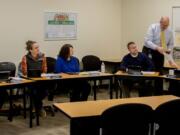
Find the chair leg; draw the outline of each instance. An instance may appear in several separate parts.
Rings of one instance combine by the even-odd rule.
[[[96,87],[97,83],[96,85],[96,80],[94,80],[94,89],[93,87],[94,93],[94,100],[96,100]]]
[[[155,135],[155,124],[154,123],[150,123],[150,128],[149,132],[150,130],[149,135]]]
[[[55,110],[53,106],[49,105],[50,106],[44,106],[44,108],[45,110],[50,112],[52,117],[55,116]]]

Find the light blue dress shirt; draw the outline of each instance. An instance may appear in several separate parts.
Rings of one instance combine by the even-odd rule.
[[[160,24],[158,23],[154,24],[152,24],[149,28],[147,34],[145,38],[145,46],[151,49],[155,50],[157,46],[161,46],[160,35],[161,31]],[[168,29],[164,30],[165,34],[165,37],[167,48],[172,50],[173,48],[174,43],[173,32],[169,29],[171,28],[166,28]]]

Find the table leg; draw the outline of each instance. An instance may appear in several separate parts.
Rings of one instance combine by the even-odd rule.
[[[113,88],[112,87],[113,83],[113,79],[111,77],[110,80],[110,99],[114,98],[113,97]]]
[[[94,85],[93,89],[94,93],[94,100],[96,100],[97,99],[96,94],[96,86],[97,88],[96,80],[94,80]]]
[[[8,119],[10,121],[12,121],[13,117],[13,104],[12,99],[13,101],[12,97],[12,93],[13,95],[12,90],[13,89],[8,89],[10,90],[9,101],[10,106],[9,110],[9,114]]]

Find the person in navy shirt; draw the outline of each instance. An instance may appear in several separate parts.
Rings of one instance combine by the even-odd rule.
[[[56,61],[55,68],[55,72],[58,73],[76,73],[80,72],[80,67],[78,58],[74,57],[73,54],[73,46],[69,44],[64,44],[66,45],[63,45],[60,51]],[[71,103],[73,101],[84,101],[88,99],[88,96],[90,92],[90,87],[89,83],[85,80],[80,80],[76,79],[74,80],[67,80],[63,82],[65,85],[66,86],[71,90],[70,99]]]
[[[130,67],[140,67],[141,70],[146,71],[152,71],[154,68],[154,66],[151,60],[144,54],[138,51],[138,49],[137,45],[133,42],[129,42],[127,45],[127,46],[129,53],[123,57],[120,67],[120,69],[125,71]],[[129,90],[131,89],[130,87],[137,83],[138,83],[140,87],[139,90],[139,96],[143,96],[147,95],[148,90],[149,86],[151,83],[151,81],[147,80],[142,80],[134,79],[136,80],[130,79],[125,79],[127,80],[123,80],[123,84],[126,91],[127,96],[129,97],[130,95]]]
[[[129,51],[129,53],[123,57],[123,58],[121,65],[121,69],[123,70],[125,70],[129,67],[139,67],[142,69],[140,70],[147,71],[152,71],[154,67],[153,63],[152,62],[146,55],[146,54],[139,52],[137,46],[134,42],[129,42],[127,46],[127,47]]]

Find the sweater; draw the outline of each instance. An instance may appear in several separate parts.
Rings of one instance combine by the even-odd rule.
[[[67,60],[61,57],[57,57],[56,63],[55,66],[55,72],[58,73],[64,73],[73,72],[71,73],[75,72],[79,72],[80,70],[79,61],[76,57],[72,56],[71,56],[69,60]]]
[[[154,66],[151,60],[152,59],[150,59],[144,54],[140,52],[139,52],[137,56],[138,57],[132,57],[130,53],[124,56],[122,62],[120,66],[122,70],[124,70],[129,67],[142,67],[140,68],[144,71],[150,71],[154,69]]]

